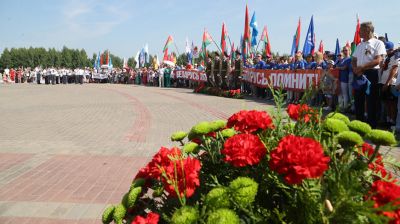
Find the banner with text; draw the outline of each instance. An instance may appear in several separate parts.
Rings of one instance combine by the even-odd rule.
[[[207,82],[207,77],[205,72],[198,71],[192,70],[188,70],[184,69],[182,70],[175,70],[171,78],[180,79],[188,79],[193,81],[206,82]]]
[[[286,90],[303,91],[313,86],[315,87],[319,87],[322,76],[328,75],[338,80],[339,70],[335,69],[327,70],[278,70],[264,70],[248,68],[243,70],[242,80],[257,86],[260,87],[268,87],[268,84],[272,85],[275,88],[279,88],[281,87]]]

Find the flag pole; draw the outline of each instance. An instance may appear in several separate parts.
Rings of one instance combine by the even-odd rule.
[[[232,46],[231,40],[229,35],[227,35],[230,46]]]
[[[211,36],[211,39],[215,45],[216,45],[218,49],[221,54],[223,53],[219,46],[218,45]]]
[[[176,44],[174,40],[174,44],[177,51],[178,55],[180,55],[180,53]]]

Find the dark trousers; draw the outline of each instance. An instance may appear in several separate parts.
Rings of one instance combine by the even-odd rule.
[[[355,90],[355,102],[356,118],[361,121],[365,120],[364,117],[365,100],[367,105],[367,114],[368,112],[367,123],[373,128],[377,128],[378,117],[378,113],[380,106],[378,80],[379,82],[378,70],[374,69],[370,69],[365,71],[364,73],[366,77],[370,82],[370,92],[367,96],[363,90]]]
[[[37,80],[37,84],[41,84],[41,74],[37,73],[36,80]]]
[[[65,74],[63,77],[62,75],[62,82],[63,84],[67,84],[68,80],[68,78]]]

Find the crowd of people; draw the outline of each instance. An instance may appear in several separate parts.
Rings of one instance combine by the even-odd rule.
[[[352,53],[349,44],[342,48],[340,54],[336,55],[331,52],[315,52],[314,54],[306,55],[299,51],[293,57],[287,56],[275,58],[270,55],[255,54],[255,57],[244,60],[240,52],[236,51],[235,58],[231,58],[227,53],[215,53],[206,58],[204,65],[190,64],[179,66],[173,66],[169,64],[134,69],[126,68],[101,69],[85,68],[70,69],[62,68],[32,68],[4,69],[2,76],[3,82],[50,84],[87,83],[94,82],[122,84],[131,84],[162,87],[180,87],[195,88],[199,83],[191,80],[174,78],[173,71],[183,69],[204,71],[207,77],[206,86],[214,87],[226,90],[235,90],[240,89],[241,93],[269,100],[273,98],[271,91],[267,88],[263,88],[243,81],[242,77],[243,69],[247,68],[276,70],[339,69],[339,76],[325,75],[321,77],[320,86],[307,102],[313,106],[321,106],[324,110],[331,111],[338,109],[342,112],[355,114],[356,119],[368,122],[374,128],[379,125],[393,128],[400,132],[400,100],[397,96],[400,89],[400,78],[397,79],[400,60],[400,51],[395,48],[394,44],[383,37],[374,36],[374,28],[371,22],[361,23],[360,35],[363,40]],[[299,103],[304,93],[299,91],[286,90],[286,103]]]

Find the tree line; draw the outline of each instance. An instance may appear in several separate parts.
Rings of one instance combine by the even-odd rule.
[[[71,49],[64,46],[61,50],[57,50],[53,48],[46,49],[42,47],[36,48],[31,47],[29,48],[10,48],[12,49],[5,48],[0,57],[0,69],[11,68],[25,67],[29,67],[33,68],[37,66],[46,67],[55,67],[74,68],[93,67],[93,66],[98,55],[95,52],[90,59],[84,49]],[[114,67],[122,68],[123,64],[123,59],[115,55],[110,53],[111,60]],[[130,58],[128,58],[128,66],[133,67],[137,64],[133,57]],[[106,50],[102,53],[106,56]]]
[[[29,48],[10,48],[12,49],[5,48],[0,57],[0,69],[24,67],[24,68],[29,67],[33,68],[37,66],[45,67],[50,67],[79,68],[88,67],[93,68],[97,55],[95,52],[90,59],[84,49],[71,49],[64,46],[61,51],[54,48],[46,49],[42,47],[36,48],[31,47]],[[123,59],[115,55],[110,53],[111,60],[114,68],[122,68],[123,64]],[[174,52],[178,65],[185,65],[188,63],[186,54],[184,53],[177,56]],[[134,68],[137,62],[134,57],[130,57],[127,62],[129,67]],[[149,62],[144,65],[151,68],[154,56],[154,55],[149,55]],[[195,58],[194,63],[200,64],[202,58]],[[208,56],[213,56],[215,52],[208,52]],[[104,51],[102,54],[106,55],[108,51]],[[275,57],[280,55],[272,53]],[[158,59],[162,61],[162,58]]]

